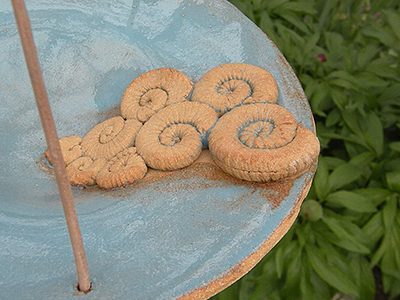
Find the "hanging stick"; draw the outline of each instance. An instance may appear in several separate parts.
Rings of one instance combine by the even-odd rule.
[[[78,289],[82,292],[90,292],[91,286],[84,247],[82,239],[72,193],[68,177],[65,168],[64,161],[48,99],[42,76],[35,46],[29,20],[24,1],[22,0],[11,0],[13,7],[16,20],[26,61],[28,70],[36,101],[51,159],[61,199],[76,265],[78,281]]]

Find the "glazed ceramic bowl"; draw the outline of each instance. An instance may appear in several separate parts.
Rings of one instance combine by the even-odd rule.
[[[290,227],[309,188],[313,173],[308,172],[295,181],[262,186],[230,181],[206,163],[199,163],[188,171],[145,181],[120,190],[103,190],[95,188],[73,190],[94,290],[84,299],[207,299],[245,274],[274,246]],[[314,124],[307,100],[297,78],[281,53],[265,34],[229,3],[223,0],[129,0],[37,0],[26,1],[42,70],[59,137],[73,135],[82,136],[97,124],[116,114],[124,90],[133,79],[144,72],[161,67],[175,68],[185,73],[195,82],[208,70],[223,63],[242,62],[265,68],[275,77],[280,90],[278,103],[292,112],[299,123],[314,131]],[[10,2],[0,0],[0,134],[0,187],[0,299],[75,299],[74,286],[77,282],[73,258],[57,187],[52,171],[41,161],[46,146],[28,75]]]

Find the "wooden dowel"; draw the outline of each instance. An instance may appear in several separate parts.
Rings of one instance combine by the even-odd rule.
[[[32,34],[30,23],[25,4],[23,0],[11,0],[20,36],[30,78],[43,128],[51,159],[61,199],[71,243],[76,266],[78,281],[78,287],[81,292],[90,292],[91,286],[84,247],[75,208],[73,196],[66,170],[58,138],[43,79]]]

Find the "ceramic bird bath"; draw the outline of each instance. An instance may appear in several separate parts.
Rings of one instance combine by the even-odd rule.
[[[93,290],[81,299],[207,299],[247,273],[283,236],[293,223],[311,184],[313,170],[295,180],[276,183],[258,184],[234,179],[216,168],[205,151],[192,166],[177,172],[154,172],[140,182],[122,189],[104,190],[95,187],[73,190],[89,267]],[[293,71],[275,45],[250,21],[225,0],[93,0],[39,0],[26,3],[48,94],[59,136],[84,135],[97,124],[116,114],[124,90],[133,79],[149,70],[165,67],[181,70],[195,83],[207,71],[222,64],[240,61],[267,69],[276,79],[279,89],[278,103],[291,112],[300,124],[314,132],[313,118],[303,91]],[[46,144],[35,104],[10,1],[0,0],[0,135],[0,184],[0,299],[76,299],[74,287],[76,280],[75,267],[57,187],[52,171],[42,161]]]

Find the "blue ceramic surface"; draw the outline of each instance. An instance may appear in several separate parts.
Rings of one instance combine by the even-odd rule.
[[[26,0],[40,61],[59,136],[78,135],[82,136],[98,123],[106,119],[119,104],[125,88],[137,76],[149,70],[161,67],[171,67],[184,72],[195,82],[208,70],[223,63],[244,62],[265,68],[276,78],[280,91],[278,102],[292,112],[300,123],[313,131],[313,120],[307,101],[295,75],[280,52],[259,29],[228,2],[221,0],[162,0],[158,1],[94,0]],[[266,192],[251,185],[230,184],[223,180],[194,174],[190,176],[171,176],[114,191],[104,191],[97,189],[73,190],[94,290],[83,299],[176,299],[220,278],[264,244],[287,216],[291,214],[312,174],[308,173],[295,181],[286,194],[271,190],[269,200]],[[76,282],[76,273],[62,209],[54,176],[40,162],[46,146],[29,79],[10,2],[0,0],[0,187],[0,299],[75,299],[73,286]],[[270,199],[282,196],[278,205]]]

